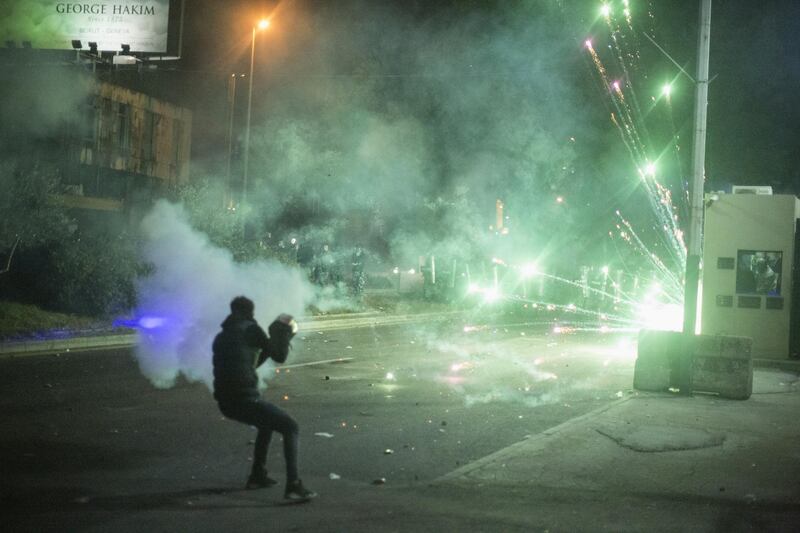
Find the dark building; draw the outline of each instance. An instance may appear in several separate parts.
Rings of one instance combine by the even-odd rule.
[[[169,190],[188,181],[192,126],[192,111],[134,89],[108,80],[127,81],[138,78],[136,71],[127,73],[108,64],[102,64],[100,69],[86,69],[85,65],[36,51],[12,56],[13,61],[4,65],[8,76],[0,86],[0,160],[4,165],[10,163],[23,172],[36,167],[58,178],[57,197],[67,206],[80,210],[121,212],[129,222],[154,199],[168,194]],[[8,60],[9,54],[2,54],[0,59]]]
[[[69,206],[91,208],[134,208],[137,204],[161,195],[170,188],[187,182],[189,178],[189,161],[191,145],[192,114],[188,109],[176,106],[139,92],[123,87],[100,81],[94,81],[86,104],[81,111],[83,127],[75,129],[65,137],[65,164],[62,181],[65,186],[64,200]]]

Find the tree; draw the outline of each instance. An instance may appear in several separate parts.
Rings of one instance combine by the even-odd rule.
[[[11,270],[15,254],[26,251],[50,242],[67,238],[74,226],[74,222],[69,218],[64,208],[53,201],[51,195],[57,190],[58,181],[55,169],[39,165],[26,167],[14,161],[7,161],[0,164],[0,253],[5,257],[5,266],[0,274],[6,274]]]

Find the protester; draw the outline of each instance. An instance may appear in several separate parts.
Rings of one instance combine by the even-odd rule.
[[[258,431],[254,449],[252,469],[246,487],[252,489],[274,486],[277,482],[268,476],[266,465],[268,448],[274,430],[283,436],[283,448],[286,467],[286,479],[285,498],[293,500],[309,500],[317,494],[305,488],[299,478],[297,463],[299,427],[295,420],[281,408],[262,399],[258,389],[258,376],[255,370],[270,357],[279,364],[286,361],[290,347],[290,342],[297,330],[297,324],[290,315],[281,315],[268,326],[269,337],[254,319],[254,302],[243,296],[238,296],[230,302],[231,313],[221,325],[222,330],[213,341],[214,396],[223,415],[231,419],[256,427]]]

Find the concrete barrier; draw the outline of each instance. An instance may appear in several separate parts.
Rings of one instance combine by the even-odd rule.
[[[732,399],[748,399],[752,393],[753,366],[751,353],[752,339],[744,337],[697,335],[688,336],[678,332],[641,330],[639,337],[638,354],[634,370],[634,389],[659,392],[672,390],[687,394],[694,392],[714,393]]]
[[[692,364],[692,390],[702,392],[712,392],[724,397],[735,399],[748,399],[752,393],[753,371],[753,364],[751,352],[753,339],[743,337],[699,335],[695,337]]]

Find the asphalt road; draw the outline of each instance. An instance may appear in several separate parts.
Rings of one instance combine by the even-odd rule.
[[[634,340],[606,335],[557,334],[533,325],[475,326],[453,319],[425,324],[367,327],[330,331],[302,331],[285,368],[271,371],[265,396],[288,410],[301,424],[300,471],[306,485],[320,493],[316,507],[327,498],[345,499],[348,491],[381,506],[382,491],[420,487],[465,464],[611,402],[631,388],[635,345]],[[122,517],[141,516],[140,526],[158,530],[181,529],[173,511],[183,511],[217,494],[233,498],[233,506],[261,509],[260,504],[278,505],[283,490],[240,491],[248,471],[254,430],[221,417],[206,385],[181,381],[171,389],[156,389],[142,376],[130,350],[112,350],[0,359],[0,489],[7,519],[19,530],[117,530]],[[275,437],[269,458],[269,470],[282,483],[284,478],[280,439]],[[340,517],[331,530],[358,530]],[[215,515],[208,515],[207,530],[222,529]],[[345,359],[341,362],[316,364],[330,359]]]

